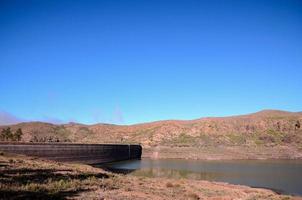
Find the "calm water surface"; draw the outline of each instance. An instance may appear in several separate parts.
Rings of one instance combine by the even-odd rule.
[[[141,160],[122,162],[107,165],[104,167],[115,172],[128,173],[139,176],[156,177],[181,178],[216,181],[226,182],[234,184],[248,185],[254,187],[270,188],[277,192],[285,194],[302,195],[302,161],[288,160],[271,160],[267,161],[251,160],[229,161],[196,161],[192,160],[170,159],[155,160],[147,159],[143,159]]]

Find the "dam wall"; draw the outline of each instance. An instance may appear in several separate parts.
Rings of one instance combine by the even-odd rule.
[[[98,164],[119,161],[137,159],[141,159],[142,149],[141,145],[123,144],[92,144],[52,143],[0,143],[0,151],[25,155],[44,158],[57,161],[72,162],[82,163],[89,164]]]

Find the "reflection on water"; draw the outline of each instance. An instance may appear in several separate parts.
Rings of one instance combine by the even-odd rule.
[[[179,179],[184,178],[188,179],[205,180],[215,180],[213,179],[220,177],[218,176],[222,176],[222,174],[210,172],[209,173],[203,172],[198,173],[185,170],[181,170],[163,169],[156,168],[154,169],[142,169],[134,171],[132,174],[139,176],[152,177],[158,177],[175,178]]]
[[[154,177],[181,178],[216,181],[226,182],[234,184],[248,185],[254,187],[260,187],[274,189],[272,190],[286,194],[302,195],[302,161],[286,160],[273,160],[267,161],[251,160],[229,161],[198,161],[175,159],[168,159],[158,160],[144,159],[140,161],[129,161],[110,164],[102,167],[118,173],[129,173],[138,176]]]

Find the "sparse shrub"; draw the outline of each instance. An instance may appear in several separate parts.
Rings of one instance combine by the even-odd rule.
[[[98,183],[98,179],[94,176],[92,176],[88,177],[85,181],[84,180],[85,184],[90,185],[94,185]]]
[[[281,141],[285,143],[290,143],[294,141],[294,140],[293,136],[289,135],[284,136],[281,140]]]
[[[33,136],[31,140],[29,141],[32,142],[38,142],[38,140],[37,136]]]
[[[201,199],[200,198],[199,195],[198,195],[195,193],[189,193],[188,195],[188,199],[197,200]]]
[[[181,133],[179,136],[174,138],[170,141],[168,142],[172,142],[174,144],[183,144],[181,145],[190,144],[195,144],[196,140],[196,138],[185,133]]]
[[[0,141],[4,141],[4,137],[5,139],[4,134],[4,130],[3,128],[0,134]]]
[[[173,187],[173,184],[171,182],[167,182],[166,185],[166,187]]]
[[[45,191],[41,184],[31,183],[29,183],[25,185],[24,184],[23,188],[25,191],[34,192],[40,192]]]
[[[62,179],[61,180],[52,182],[51,180],[48,185],[49,185],[49,189],[54,192],[59,192],[57,191],[65,190],[69,188],[73,188],[71,182],[71,181],[66,180]]]
[[[275,141],[274,137],[270,136],[261,136],[258,138],[266,143],[274,143]]]
[[[110,179],[101,179],[101,188],[105,190],[111,190],[118,189],[120,187],[119,184],[115,178],[114,177]]]
[[[300,129],[301,126],[299,121],[297,120],[296,124],[295,125],[295,129]]]
[[[16,162],[19,163],[24,163],[24,161],[20,159],[17,159]]]
[[[231,143],[238,145],[241,145],[246,143],[246,140],[243,135],[229,134],[228,137]]]

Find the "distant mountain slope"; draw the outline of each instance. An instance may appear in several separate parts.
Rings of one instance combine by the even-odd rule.
[[[56,125],[48,123],[34,122],[22,123],[10,126],[13,130],[20,128],[24,131],[23,141],[40,140],[46,141],[50,138],[68,142],[95,143],[141,143],[145,147],[160,145],[181,147],[190,146],[196,147],[222,145],[223,146],[269,146],[282,146],[293,145],[302,148],[302,112],[290,112],[275,110],[265,110],[259,112],[246,115],[226,117],[215,117],[184,121],[180,120],[171,120],[125,126],[127,125],[96,124],[94,125],[87,125],[72,123],[61,125]],[[6,126],[0,126],[0,130]]]

